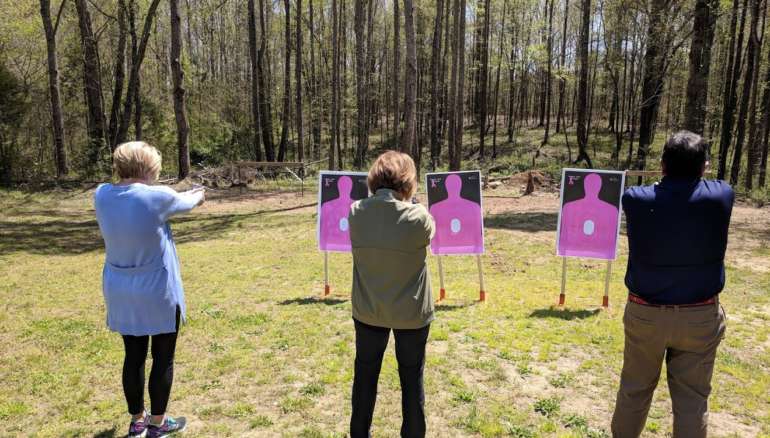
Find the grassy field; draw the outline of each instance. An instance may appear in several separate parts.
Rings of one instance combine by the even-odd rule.
[[[172,221],[183,270],[189,313],[179,339],[170,413],[190,419],[188,436],[345,437],[350,410],[354,338],[349,299],[351,264],[350,255],[330,256],[333,295],[323,300],[323,259],[315,247],[315,194],[231,192],[210,192],[210,201],[193,214]],[[479,305],[475,260],[468,257],[446,258],[448,299],[437,306],[437,318],[431,329],[426,370],[426,406],[430,437],[514,436],[606,437],[608,433],[622,359],[625,256],[628,250],[623,239],[620,259],[614,264],[609,311],[600,310],[605,263],[570,259],[566,308],[555,308],[559,289],[561,260],[554,256],[557,194],[545,191],[518,198],[518,185],[485,192],[488,255],[483,256],[489,302]],[[3,435],[55,437],[84,436],[124,436],[127,418],[120,380],[123,350],[119,335],[106,330],[101,284],[103,248],[91,205],[92,189],[41,192],[0,191],[0,417]],[[710,419],[712,436],[770,436],[770,210],[740,205],[735,208],[728,258],[728,285],[722,299],[728,315],[728,332],[717,359]],[[391,341],[382,372],[373,433],[377,437],[397,437],[400,424],[400,397],[398,375]],[[644,437],[668,436],[671,429],[671,409],[664,376],[657,391]],[[432,258],[433,281],[437,288],[437,272]]]

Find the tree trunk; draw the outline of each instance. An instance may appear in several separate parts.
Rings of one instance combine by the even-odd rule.
[[[503,53],[503,38],[505,30],[505,24],[508,1],[505,0],[503,4],[503,10],[499,35],[499,39],[498,60],[495,83],[494,99],[492,120],[493,126],[492,158],[494,160],[497,156],[497,136],[498,122],[497,124],[498,114],[499,93],[501,72]]]
[[[419,162],[419,158],[415,154],[417,146],[416,131],[416,109],[417,87],[417,73],[418,69],[417,65],[416,44],[414,21],[414,11],[413,0],[404,0],[404,17],[406,45],[406,57],[405,92],[404,109],[405,127],[400,147],[402,152],[411,153]]]
[[[762,0],[751,0],[752,17],[750,23],[746,57],[746,66],[743,83],[742,94],[736,128],[736,140],[730,176],[730,185],[737,185],[741,165],[743,144],[745,137],[746,122],[750,102],[755,69],[757,59],[759,40],[757,32],[760,17]]]
[[[726,175],[728,153],[730,144],[732,140],[732,130],[735,117],[735,108],[737,97],[737,89],[740,76],[741,66],[741,57],[745,23],[748,7],[748,0],[744,0],[739,34],[737,44],[735,40],[735,34],[738,11],[738,0],[734,0],[731,22],[731,29],[730,50],[728,60],[728,67],[727,71],[731,74],[724,92],[720,142],[719,150],[717,179],[724,179]]]
[[[248,12],[249,52],[251,64],[251,99],[252,121],[253,135],[252,146],[256,161],[262,161],[262,150],[260,146],[260,140],[261,128],[260,123],[259,74],[257,48],[256,25],[256,14],[254,0],[248,0]]]
[[[267,61],[268,50],[267,41],[268,36],[265,15],[265,0],[259,0],[260,4],[260,47],[258,51],[257,58],[259,86],[259,98],[260,106],[259,113],[261,118],[260,123],[262,130],[262,142],[264,147],[265,157],[267,161],[275,161],[275,153],[273,139],[273,130],[269,83],[270,85],[269,68],[269,64]]]
[[[282,124],[281,135],[277,160],[281,162],[285,160],[288,147],[289,124],[289,120],[291,101],[290,94],[291,96],[291,40],[290,17],[290,0],[284,0],[285,16],[285,23],[284,36],[285,34],[284,69],[283,100],[282,105]]]
[[[99,67],[99,57],[97,43],[92,28],[90,16],[87,6],[87,0],[75,0],[78,17],[82,52],[84,64],[84,87],[88,112],[88,134],[89,138],[88,159],[89,166],[95,168],[100,160],[100,156],[105,145],[106,123],[103,109],[101,75]]]
[[[764,79],[762,100],[761,105],[762,118],[761,127],[761,147],[758,178],[758,185],[761,189],[765,187],[768,153],[768,148],[770,137],[770,65],[768,65],[766,71]],[[770,46],[768,46],[768,56],[770,59]]]
[[[685,108],[685,128],[701,135],[703,134],[707,109],[708,87],[711,59],[711,51],[719,8],[719,0],[697,0],[695,7],[692,39],[689,56],[689,75],[686,92],[687,96]]]
[[[332,49],[333,53],[332,68],[332,93],[331,116],[331,124],[330,143],[328,161],[328,168],[331,170],[335,169],[335,150],[339,141],[338,134],[339,119],[338,114],[339,100],[339,22],[337,0],[332,0]]]
[[[555,0],[551,0],[549,9],[548,10],[548,22],[547,49],[547,74],[545,82],[546,89],[544,90],[546,103],[545,108],[545,130],[543,144],[548,144],[549,139],[552,99],[551,84],[552,78],[553,26],[553,13]]]
[[[364,0],[355,0],[354,9],[354,23],[356,62],[355,76],[356,86],[357,111],[356,118],[356,150],[354,160],[354,167],[359,168],[363,168],[368,139],[368,133],[366,127],[367,123],[368,93],[366,81],[366,37],[364,29],[366,25]]]
[[[153,0],[149,7],[144,23],[141,37],[137,41],[137,36],[135,30],[135,2],[131,0],[128,7],[129,22],[132,38],[132,56],[128,84],[119,126],[114,138],[111,139],[111,145],[113,148],[127,139],[128,128],[129,128],[135,103],[139,103],[140,73],[141,65],[144,59],[149,38],[152,29],[152,25],[160,0]],[[141,121],[140,108],[136,108],[137,115],[136,119]],[[137,137],[141,136],[141,131]],[[140,121],[139,128],[141,130]]]
[[[178,163],[179,179],[183,179],[187,177],[190,171],[190,157],[188,143],[188,134],[189,128],[186,115],[185,102],[184,75],[181,60],[182,43],[181,42],[181,21],[178,8],[178,0],[169,0],[170,7],[171,35],[171,43],[170,58],[172,73],[174,110],[177,128],[177,142],[179,157]]]
[[[439,97],[439,70],[441,63],[441,49],[442,23],[444,7],[444,0],[436,0],[436,14],[432,42],[432,49],[430,67],[430,123],[431,165],[434,170],[439,160],[440,150],[440,135],[438,103]]]
[[[588,97],[588,74],[589,66],[588,61],[590,24],[591,12],[591,0],[582,0],[582,18],[578,54],[580,61],[580,67],[578,89],[577,127],[578,153],[575,163],[576,164],[584,160],[589,168],[593,167],[590,157],[587,151],[588,135],[587,125]]]
[[[480,58],[480,64],[479,78],[480,80],[478,96],[478,109],[479,145],[479,160],[485,159],[485,138],[487,129],[488,95],[489,59],[490,10],[491,6],[490,0],[484,0],[484,22]]]
[[[654,135],[653,131],[657,116],[664,84],[666,54],[669,49],[665,35],[661,35],[661,29],[665,28],[668,20],[666,6],[670,3],[666,0],[653,0],[647,32],[647,46],[644,58],[644,76],[642,82],[642,90],[639,131],[639,143],[637,151],[637,169],[644,170],[646,166],[646,160]]]
[[[394,115],[394,128],[393,137],[397,139],[399,138],[400,121],[399,100],[399,92],[400,88],[399,84],[400,70],[400,22],[399,1],[395,0],[393,2],[394,33],[393,60],[393,76],[392,103]]]
[[[57,52],[56,33],[59,21],[59,17],[57,17],[56,26],[53,25],[50,14],[50,0],[40,0],[40,11],[46,38],[49,93],[51,108],[52,125],[54,145],[54,151],[57,179],[67,175],[69,171],[66,154],[61,100],[59,86],[59,76]],[[62,10],[66,0],[62,0],[60,8]]]
[[[114,72],[114,84],[108,129],[108,138],[110,146],[114,150],[119,123],[121,98],[125,79],[125,57],[127,36],[126,11],[125,0],[118,0],[118,13],[117,17],[118,25],[118,42],[116,52]]]
[[[457,42],[457,51],[456,56],[457,64],[457,80],[455,104],[457,106],[455,114],[456,120],[454,126],[453,145],[453,153],[450,159],[450,171],[460,171],[462,160],[463,131],[464,125],[464,103],[465,55],[466,8],[466,0],[460,0],[457,14],[459,14],[459,20],[455,35]]]
[[[321,120],[319,114],[319,103],[323,101],[319,97],[319,86],[316,68],[315,43],[316,36],[315,31],[315,25],[314,10],[313,6],[314,0],[308,0],[309,11],[310,41],[310,58],[312,95],[310,97],[310,107],[313,141],[313,157],[316,161],[320,158],[321,136]],[[319,73],[324,70],[319,69]]]
[[[302,0],[296,0],[296,17],[295,24],[296,28],[295,67],[296,106],[296,112],[295,116],[297,133],[297,161],[304,162],[304,145],[303,128],[302,105],[302,22]]]

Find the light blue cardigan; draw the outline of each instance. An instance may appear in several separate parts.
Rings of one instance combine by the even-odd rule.
[[[107,313],[107,327],[123,335],[141,336],[176,332],[176,306],[180,309],[181,322],[185,320],[185,302],[177,253],[168,220],[172,215],[189,212],[201,201],[202,192],[187,192],[179,193],[165,186],[153,186],[138,183],[123,186],[110,184],[100,184],[95,193],[94,202],[98,224],[105,243],[106,254],[103,272],[103,290]]]

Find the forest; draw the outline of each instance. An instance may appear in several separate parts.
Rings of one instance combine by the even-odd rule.
[[[765,191],[770,130],[770,44],[765,46],[767,0],[244,0],[24,0],[0,3],[0,178],[5,183],[45,180],[99,178],[109,175],[111,150],[122,142],[140,138],[158,147],[164,155],[164,175],[185,178],[194,168],[244,160],[314,162],[327,169],[364,168],[375,152],[388,148],[409,152],[422,169],[491,167],[503,152],[532,145],[533,166],[543,147],[559,147],[561,164],[626,169],[656,169],[654,144],[671,132],[686,128],[709,139],[713,175],[749,191]],[[609,139],[610,153],[599,161],[594,142]]]

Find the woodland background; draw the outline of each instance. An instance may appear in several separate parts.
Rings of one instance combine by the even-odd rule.
[[[750,193],[766,194],[768,139],[770,132],[770,44],[765,45],[768,1],[760,0],[185,0],[24,0],[0,3],[0,180],[8,184],[38,180],[100,178],[109,174],[111,149],[125,140],[142,139],[158,146],[164,156],[164,174],[185,178],[192,168],[243,160],[318,162],[329,169],[362,168],[382,148],[395,148],[411,153],[422,169],[474,167],[491,168],[502,155],[525,147],[535,168],[543,147],[558,147],[558,164],[635,169],[655,168],[656,146],[670,132],[684,128],[701,133],[710,141],[714,174]],[[607,157],[597,157],[596,142],[609,145]]]

